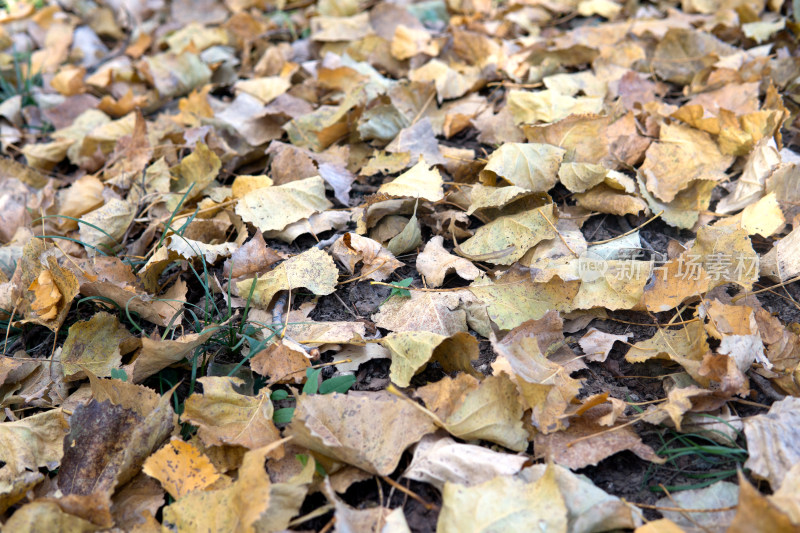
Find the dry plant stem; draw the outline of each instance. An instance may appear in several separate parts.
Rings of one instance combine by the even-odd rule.
[[[567,241],[564,237],[545,213],[544,213],[541,208],[537,209],[551,227],[557,234],[560,239],[565,246],[576,258],[580,256],[572,249]]]
[[[401,290],[406,290],[424,292],[456,292],[466,290],[468,290],[464,287],[441,289],[431,289],[411,287],[405,287],[388,283],[374,281],[369,283],[372,285],[378,285],[385,286]]]
[[[609,239],[598,241],[588,242],[587,245],[593,245],[604,244],[622,238],[635,232],[642,228],[656,219],[661,216],[665,212],[662,210],[655,215],[643,223],[629,231],[622,234]]]
[[[750,295],[755,295],[764,292],[768,292],[778,288],[800,280],[800,275],[780,283],[755,291],[751,291],[737,295],[732,298],[731,302],[735,303],[741,299],[746,297]]]
[[[782,401],[786,396],[776,390],[767,379],[751,370],[748,374],[762,392],[770,399],[774,401]]]
[[[343,285],[360,280],[370,275],[380,269],[388,260],[384,260],[383,262],[373,269],[354,278],[340,282],[339,281],[339,285]]]
[[[304,515],[294,519],[287,524],[291,528],[318,517],[323,515],[335,508],[334,504],[326,504]]]
[[[417,494],[397,482],[386,476],[380,476],[384,481],[393,487],[402,492],[416,501],[422,505],[428,510],[439,510],[439,506],[435,504],[426,501],[421,497]]]
[[[709,533],[711,533],[708,528],[700,524],[690,515],[688,510],[677,507],[677,511],[698,528]],[[677,503],[667,489],[663,484],[659,483],[659,486],[665,493],[670,500],[677,505]]]
[[[737,506],[733,506],[720,508],[702,509],[686,509],[678,507],[666,507],[647,504],[631,502],[627,500],[624,500],[627,504],[636,506],[636,507],[661,511],[676,512],[701,513],[724,512],[738,509]]]
[[[336,517],[335,516],[331,518],[331,520],[321,529],[320,529],[319,533],[326,533],[332,529],[336,521]]]
[[[435,414],[426,408],[409,398],[392,384],[388,384],[386,391],[397,396],[407,402],[414,407],[431,418],[435,424],[444,429],[446,429],[446,424]]]

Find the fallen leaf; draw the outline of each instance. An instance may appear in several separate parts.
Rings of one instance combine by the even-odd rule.
[[[257,396],[246,396],[235,391],[234,387],[243,381],[239,378],[209,376],[197,379],[203,386],[203,394],[194,393],[186,400],[183,416],[184,420],[198,426],[198,434],[205,445],[238,445],[253,450],[266,446],[279,440],[280,434],[272,420],[274,408],[269,398],[269,389],[262,389]]]
[[[454,271],[461,279],[472,280],[479,276],[480,270],[467,260],[450,254],[443,248],[443,236],[433,236],[422,251],[418,254],[416,263],[417,269],[424,276],[427,283],[430,287],[440,287],[443,283],[446,275]]]
[[[445,336],[450,336],[456,333],[467,331],[466,318],[466,313],[461,307],[461,299],[458,293],[436,292],[424,292],[412,291],[410,297],[404,297],[396,296],[392,297],[381,306],[380,311],[372,317],[377,326],[392,331],[426,331]]]
[[[477,361],[479,351],[477,340],[466,332],[460,332],[448,337],[425,331],[406,331],[389,333],[380,343],[390,351],[392,360],[390,375],[392,382],[401,387],[408,387],[411,378],[429,362],[439,362],[445,372],[463,371],[477,377],[482,376],[470,366],[471,361]]]
[[[484,185],[495,186],[499,177],[512,185],[536,192],[545,192],[553,187],[557,181],[558,170],[566,152],[562,149],[548,144],[524,143],[506,143],[492,153],[484,169],[480,174],[480,178]]]
[[[793,397],[787,397],[782,400],[774,403],[766,413],[744,419],[744,431],[748,445],[749,457],[745,465],[750,470],[758,477],[767,480],[774,489],[780,487],[788,471],[796,464],[800,463],[800,448],[798,448],[797,421],[796,422],[798,400]]]
[[[394,471],[406,447],[418,441],[426,434],[435,431],[435,426],[429,417],[406,402],[386,392],[382,391],[377,393],[357,392],[345,395],[337,393],[329,395],[302,395],[297,398],[297,407],[288,431],[296,443],[325,456],[331,457],[379,475],[387,475]]]
[[[164,488],[173,498],[178,499],[194,490],[203,490],[212,485],[220,478],[219,474],[206,456],[189,443],[174,438],[147,459],[143,465],[143,472],[159,481]]]
[[[438,201],[444,198],[443,188],[442,187],[443,181],[438,169],[433,169],[421,157],[419,161],[410,169],[393,180],[384,184],[379,188],[379,192],[388,196],[414,198],[420,198],[434,202]]]
[[[42,467],[54,470],[60,463],[63,453],[62,445],[65,433],[69,426],[63,413],[59,408],[24,418],[19,420],[0,424],[0,440],[3,444],[0,450],[0,458],[5,464],[2,470],[11,477],[23,474],[27,470],[36,471]]]
[[[554,227],[554,204],[549,204],[537,209],[498,218],[478,229],[473,237],[462,243],[457,251],[469,259],[503,265],[510,265],[522,257],[531,248],[541,241],[556,237],[557,233]]]
[[[307,288],[316,294],[324,295],[334,292],[337,281],[338,271],[331,257],[325,252],[317,248],[312,248],[307,251],[288,259],[260,278],[256,279],[237,282],[236,287],[241,297],[248,297],[252,289],[252,301],[254,305],[265,308],[269,306],[274,295],[283,290],[290,290],[303,287]]]
[[[523,405],[519,402],[516,388],[507,375],[502,374],[490,376],[479,382],[476,378],[466,374],[460,374],[455,379],[447,377],[438,382],[429,384],[417,389],[416,396],[422,399],[426,405],[443,423],[446,430],[454,436],[465,440],[480,439],[491,441],[516,451],[522,451],[527,448],[527,434],[522,426]]]
[[[64,343],[61,359],[63,372],[66,380],[71,381],[84,378],[86,370],[99,377],[110,377],[112,369],[118,368],[122,361],[120,350],[120,343],[132,335],[121,325],[115,316],[104,312],[98,312],[90,320],[77,322],[70,327],[67,338]]]
[[[482,484],[471,487],[450,483],[445,484],[442,496],[443,502],[436,529],[444,533],[455,532],[484,532],[506,530],[522,531],[540,528],[548,531],[559,532],[567,532],[567,510],[563,496],[560,491],[553,470],[549,469],[538,481],[530,482],[512,476],[499,476]]]
[[[316,213],[332,207],[331,203],[325,199],[324,182],[319,176],[295,181],[283,185],[256,189],[244,195],[238,202],[236,206],[236,213],[246,222],[250,222],[263,232],[274,230],[283,230],[290,224],[306,218]]]
[[[479,485],[498,476],[512,476],[521,470],[526,461],[525,457],[503,453],[475,445],[459,443],[447,436],[426,435],[416,446],[412,460],[402,477],[431,484],[441,491],[446,483],[452,483],[467,486]]]
[[[396,269],[402,267],[403,263],[396,259],[393,253],[383,247],[377,242],[354,233],[348,232],[334,242],[330,249],[331,255],[344,266],[350,274],[354,274],[356,265],[362,262],[361,277],[378,281],[382,281],[388,278]]]

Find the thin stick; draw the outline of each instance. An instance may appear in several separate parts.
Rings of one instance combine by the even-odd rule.
[[[421,497],[409,489],[398,483],[390,478],[386,476],[380,476],[383,481],[384,481],[393,487],[407,495],[422,505],[428,510],[439,510],[439,507],[435,504],[426,501]]]
[[[347,280],[340,282],[339,281],[339,285],[344,285],[356,281],[360,280],[366,277],[380,269],[389,260],[384,258],[384,261],[376,267],[368,272],[362,274],[357,277]]]
[[[655,215],[640,225],[627,232],[609,239],[598,241],[590,242],[586,244],[593,245],[604,244],[622,238],[635,232],[642,228],[656,219],[661,216],[665,212],[662,210]]]
[[[389,384],[385,390],[390,393],[395,395],[404,400],[414,407],[422,412],[431,418],[438,426],[442,428],[446,428],[445,423],[435,414],[429,410],[406,396],[398,389],[393,385],[393,384]]]
[[[294,527],[305,522],[321,516],[334,509],[334,504],[327,504],[314,510],[289,522],[288,525],[290,527]]]
[[[456,292],[466,290],[468,289],[465,287],[449,288],[437,289],[409,287],[405,287],[388,283],[373,281],[369,283],[372,285],[378,285],[385,286],[397,289],[407,290],[411,291],[428,292],[436,293],[439,292]]]
[[[699,513],[724,512],[738,509],[737,506],[732,506],[720,508],[702,509],[686,509],[678,507],[665,507],[653,505],[632,502],[625,500],[624,501],[629,504],[640,508],[651,509],[660,511],[677,512]]]
[[[326,533],[331,530],[334,525],[336,521],[336,516],[333,516],[329,522],[318,532],[321,533]]]
[[[549,218],[542,210],[542,208],[538,208],[540,214],[544,217],[547,222],[556,233],[565,246],[575,257],[580,257],[570,246],[566,240],[553,223]]]

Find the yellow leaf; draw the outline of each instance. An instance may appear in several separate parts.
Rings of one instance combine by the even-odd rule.
[[[218,480],[220,476],[208,458],[199,450],[190,444],[178,438],[174,438],[146,460],[143,466],[143,472],[159,481],[164,488],[173,498],[178,499],[194,490],[204,490]]]
[[[487,482],[470,487],[446,482],[442,496],[443,500],[436,531],[443,533],[488,533],[496,531],[546,531],[550,533],[567,533],[567,509],[564,498],[559,488],[552,465],[548,465],[546,473],[535,482],[527,482],[519,477],[499,476]]]
[[[62,351],[62,367],[66,381],[72,381],[85,377],[84,369],[99,377],[110,377],[112,369],[118,368],[121,363],[120,342],[132,336],[119,322],[115,316],[105,312],[98,312],[90,320],[77,322],[71,326]]]
[[[384,184],[379,188],[379,192],[391,196],[413,198],[420,198],[435,202],[444,198],[443,185],[443,180],[437,168],[432,168],[421,157],[419,162],[406,172],[402,174],[392,181]]]
[[[235,211],[246,222],[250,222],[263,232],[274,230],[280,231],[284,229],[290,224],[309,217],[315,213],[329,209],[333,205],[325,198],[325,191],[324,182],[321,177],[317,176],[295,181],[278,186],[264,187],[253,190],[247,193],[239,199]]]
[[[294,442],[321,454],[350,464],[372,473],[386,475],[394,471],[405,449],[436,428],[430,418],[410,404],[384,391],[376,392],[358,392],[346,394],[333,393],[328,395],[302,395],[297,398],[297,408],[287,432],[294,437]]]
[[[275,294],[283,290],[292,290],[304,287],[319,295],[331,294],[335,289],[338,276],[338,270],[330,255],[315,246],[306,251],[285,261],[262,277],[238,282],[236,286],[239,295],[245,298],[249,296],[253,284],[255,283],[252,300],[253,305],[265,308],[269,306]]]
[[[443,422],[446,430],[456,437],[466,440],[481,439],[491,441],[516,451],[524,451],[527,447],[527,433],[522,424],[523,406],[520,402],[517,388],[507,374],[500,373],[486,378],[479,382],[476,378],[466,374],[460,374],[455,378],[446,377],[442,380],[417,389],[415,395],[423,400],[428,408]]]
[[[38,277],[28,288],[29,291],[34,291],[34,298],[31,303],[31,307],[36,314],[43,320],[52,320],[57,315],[57,304],[62,300],[62,295],[55,284],[53,277],[49,270],[42,270]]]
[[[474,370],[470,362],[477,361],[479,353],[477,340],[466,332],[460,332],[450,337],[424,331],[392,332],[380,341],[391,352],[392,362],[390,373],[391,381],[401,387],[409,387],[410,379],[429,362],[439,362],[445,372],[463,371],[477,377],[482,375]]]
[[[510,265],[524,256],[526,252],[538,243],[556,237],[554,204],[549,204],[540,208],[498,218],[478,229],[473,237],[462,243],[457,253],[475,261],[485,261],[493,264]]]
[[[494,186],[499,178],[519,187],[537,192],[546,192],[556,184],[559,167],[567,151],[552,145],[532,143],[506,143],[491,154],[485,167],[480,173],[481,182],[485,185]]]
[[[255,397],[239,394],[234,389],[235,385],[242,383],[242,379],[227,377],[204,377],[197,380],[203,384],[203,394],[194,393],[186,399],[183,419],[199,427],[198,434],[205,444],[217,446],[225,444],[243,446],[252,450],[279,440],[280,435],[272,420],[273,407],[269,397],[270,391],[265,388]]]

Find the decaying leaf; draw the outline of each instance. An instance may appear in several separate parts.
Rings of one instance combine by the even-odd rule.
[[[516,388],[506,374],[491,376],[481,381],[467,374],[460,374],[454,379],[448,377],[438,382],[427,385],[418,389],[416,395],[424,401],[426,405],[444,424],[444,428],[454,436],[467,440],[474,439],[482,439],[497,443],[516,451],[523,451],[527,446],[527,434],[522,427],[523,405],[519,402]]]
[[[470,363],[477,360],[478,354],[478,344],[475,338],[464,332],[460,332],[448,337],[425,331],[403,331],[391,333],[381,341],[382,345],[388,349],[392,358],[392,364],[390,375],[392,382],[402,387],[408,387],[411,378],[429,362],[438,362],[446,372],[464,371],[477,377],[481,376],[472,367]]]
[[[207,488],[220,478],[219,474],[206,456],[189,443],[178,439],[172,439],[163,447],[147,459],[143,466],[143,472],[148,475],[157,479],[173,498],[178,499],[193,491]]]
[[[226,377],[204,377],[197,380],[203,384],[203,394],[196,393],[187,398],[183,415],[184,419],[198,426],[198,434],[206,445],[238,445],[253,450],[266,446],[279,440],[280,435],[272,420],[274,409],[269,397],[269,389],[263,389],[256,397],[239,394],[234,388],[242,379]]]
[[[290,224],[309,217],[314,214],[332,207],[331,203],[325,199],[324,182],[321,177],[313,177],[302,180],[294,181],[283,185],[256,189],[244,195],[237,204],[236,212],[244,221],[253,223],[260,231],[283,230]]]
[[[744,423],[744,431],[747,439],[749,455],[746,465],[758,477],[768,480],[772,487],[781,487],[785,475],[792,467],[800,462],[800,449],[798,445],[797,424],[795,420],[797,416],[797,399],[793,397],[788,397],[772,405],[768,413],[759,415],[746,419]]]
[[[424,275],[429,286],[438,287],[443,284],[445,276],[449,273],[454,272],[463,279],[473,280],[480,274],[480,270],[467,260],[450,254],[443,248],[443,236],[433,236],[418,256],[416,265],[419,272]]]
[[[392,272],[404,264],[397,260],[392,252],[383,247],[377,242],[354,233],[346,233],[331,246],[330,252],[332,256],[347,268],[352,275],[358,263],[362,263],[361,276],[367,279],[382,281],[389,277]]]
[[[334,291],[338,275],[338,271],[331,257],[325,252],[316,248],[311,249],[285,261],[262,277],[252,280],[239,281],[236,286],[240,296],[247,298],[252,290],[252,304],[265,308],[269,306],[275,294],[283,290],[291,290],[306,287],[316,294],[329,294]]]
[[[295,442],[325,456],[331,457],[376,474],[387,475],[395,469],[405,448],[418,441],[426,434],[435,431],[434,421],[408,403],[386,392],[371,393],[361,392],[344,395],[335,393],[329,396],[313,395],[299,397],[295,414],[289,428],[289,434],[293,436]]]

